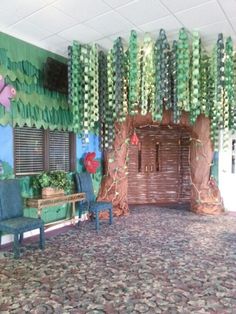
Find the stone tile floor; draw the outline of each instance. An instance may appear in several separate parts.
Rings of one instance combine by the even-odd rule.
[[[219,216],[199,216],[185,210],[168,209],[151,206],[141,206],[131,210],[131,215],[114,219],[114,225],[109,226],[106,220],[102,222],[100,231],[97,235],[91,222],[81,222],[79,228],[73,228],[48,239],[44,252],[37,248],[38,243],[28,244],[22,248],[22,255],[20,260],[13,260],[11,252],[0,252],[0,313],[40,313],[105,313],[109,314],[118,313],[122,314],[135,313],[164,313],[168,314],[181,313],[209,313],[213,314],[236,313],[236,216],[225,215]]]

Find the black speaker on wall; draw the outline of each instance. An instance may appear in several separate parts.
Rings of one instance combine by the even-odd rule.
[[[67,95],[68,93],[68,69],[67,64],[65,64],[59,61],[52,58],[48,57],[44,66],[44,74],[43,83],[44,87],[52,91],[56,91]]]

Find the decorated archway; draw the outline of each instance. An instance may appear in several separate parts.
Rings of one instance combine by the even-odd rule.
[[[128,210],[127,190],[128,186],[128,150],[130,138],[136,127],[146,125],[176,125],[188,127],[191,131],[189,166],[190,168],[191,208],[194,212],[215,214],[223,211],[223,206],[218,188],[214,180],[210,177],[210,173],[213,151],[218,149],[219,130],[223,130],[223,138],[227,139],[228,130],[236,130],[236,124],[235,77],[233,43],[231,38],[224,39],[223,34],[219,34],[215,45],[209,55],[205,51],[202,46],[200,37],[197,32],[193,32],[190,42],[188,31],[182,28],[179,32],[178,39],[169,44],[165,31],[161,29],[155,42],[147,33],[141,43],[135,31],[131,31],[127,50],[121,38],[116,39],[112,48],[106,53],[99,51],[96,46],[82,45],[75,41],[69,49],[69,100],[72,110],[74,131],[83,133],[84,144],[89,142],[89,131],[99,129],[101,149],[104,153],[105,167],[105,174],[99,194],[100,199],[108,199],[113,202],[116,215],[126,214]]]
[[[179,125],[186,127],[191,131],[189,164],[190,170],[190,179],[191,197],[190,195],[191,209],[194,212],[204,214],[220,214],[224,209],[220,194],[217,186],[214,180],[210,176],[210,172],[213,155],[213,149],[210,137],[210,120],[203,115],[200,115],[192,127],[189,123],[188,114],[182,114]],[[105,155],[105,175],[102,181],[98,199],[103,200],[108,199],[113,202],[115,215],[118,216],[128,214],[129,210],[128,201],[128,180],[129,146],[130,138],[136,128],[140,126],[151,125],[158,125],[152,119],[151,114],[144,115],[137,115],[133,117],[128,117],[125,122],[119,124],[115,124],[115,132],[114,149]],[[171,115],[171,111],[165,111],[160,125],[173,126]]]

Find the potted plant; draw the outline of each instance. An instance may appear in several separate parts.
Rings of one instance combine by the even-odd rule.
[[[42,197],[57,196],[62,195],[71,188],[71,181],[68,174],[66,172],[62,171],[47,171],[39,174],[32,178],[32,185],[33,189],[34,189],[41,192],[42,196]]]

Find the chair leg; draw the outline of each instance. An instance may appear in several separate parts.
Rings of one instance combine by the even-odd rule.
[[[109,224],[111,225],[113,222],[113,218],[112,209],[113,208],[109,209]]]
[[[100,230],[99,229],[99,212],[97,211],[96,210],[95,215],[96,223],[95,221],[96,224],[96,231]]]
[[[18,234],[16,232],[14,235],[13,249],[14,257],[15,259],[19,258],[20,255],[19,244]]]
[[[79,205],[78,214],[78,219],[77,226],[79,227],[81,220],[82,214],[82,210]]]
[[[20,237],[19,242],[22,243],[23,239],[23,234],[24,236],[23,231],[21,234],[20,232]]]
[[[40,236],[39,234],[40,240],[40,248],[43,250],[45,247],[45,239],[44,226],[41,226],[40,229]]]
[[[81,219],[82,215],[82,210],[79,205],[79,208],[78,215],[79,213],[78,218]]]

